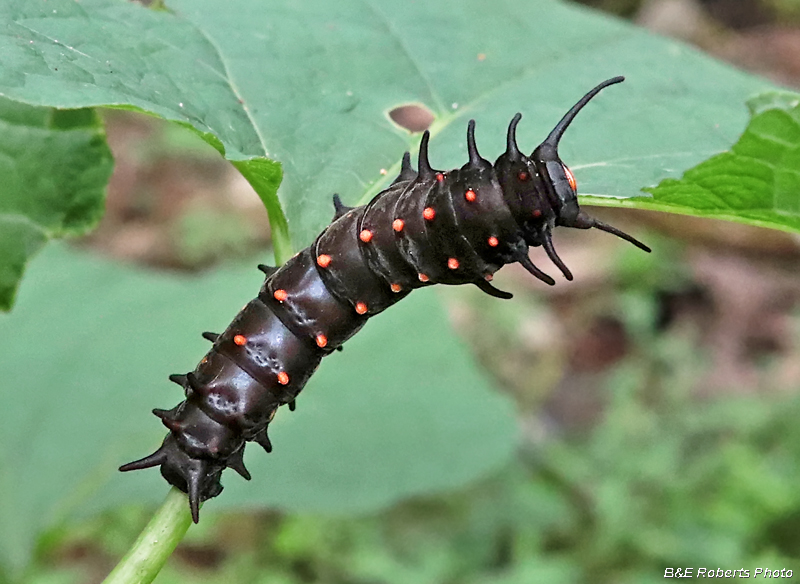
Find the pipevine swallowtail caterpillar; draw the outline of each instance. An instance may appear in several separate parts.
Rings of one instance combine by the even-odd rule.
[[[323,359],[361,329],[369,318],[396,303],[416,288],[437,284],[473,284],[494,297],[508,299],[512,295],[491,285],[492,275],[504,265],[517,262],[538,279],[552,286],[556,282],[532,263],[528,256],[529,246],[541,246],[568,281],[573,276],[554,250],[551,231],[558,226],[582,229],[596,228],[616,235],[649,252],[649,248],[631,236],[584,213],[578,205],[576,178],[558,156],[559,139],[580,110],[604,88],[625,80],[619,76],[600,83],[575,104],[529,157],[519,151],[514,133],[522,114],[515,114],[508,127],[506,151],[492,164],[479,155],[474,138],[474,120],[467,124],[468,163],[450,171],[433,170],[428,161],[429,132],[422,135],[416,172],[406,151],[397,180],[362,207],[348,208],[334,195],[335,219],[309,246],[280,267],[258,266],[267,276],[258,296],[246,305],[222,334],[203,333],[214,345],[191,373],[169,377],[184,388],[186,399],[171,410],[152,410],[170,431],[158,450],[149,456],[121,466],[122,472],[159,466],[166,481],[188,494],[193,521],[198,522],[200,503],[221,493],[220,473],[229,466],[247,480],[251,478],[242,460],[246,442],[256,442],[268,452],[273,449],[266,432],[279,406],[286,405],[293,411],[297,396]]]

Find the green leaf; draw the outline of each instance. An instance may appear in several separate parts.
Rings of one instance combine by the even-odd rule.
[[[92,110],[74,110],[60,111],[42,107],[33,107],[0,98],[0,192],[0,310],[8,310],[12,305],[20,278],[28,261],[49,238],[70,234],[82,234],[95,226],[103,211],[105,200],[105,187],[112,169],[111,155],[105,142],[102,126]]]
[[[432,154],[434,164],[444,168],[464,163],[463,133],[468,117],[476,117],[483,155],[493,158],[503,150],[505,125],[517,110],[526,114],[519,131],[521,143],[532,149],[576,99],[600,80],[620,73],[629,76],[626,85],[608,90],[587,108],[567,134],[562,148],[565,160],[576,170],[583,193],[626,197],[730,147],[745,117],[740,103],[769,84],[722,66],[676,42],[661,39],[623,23],[552,0],[513,0],[499,8],[478,0],[442,0],[409,4],[379,0],[310,1],[287,4],[250,0],[222,3],[211,0],[175,0],[169,3],[173,13],[149,11],[138,4],[108,0],[11,0],[0,6],[0,52],[0,94],[29,103],[69,108],[105,105],[140,109],[193,127],[237,165],[259,193],[270,214],[280,257],[284,257],[289,229],[296,249],[308,244],[330,217],[330,194],[338,191],[347,203],[364,202],[388,184],[405,149],[417,150],[418,138],[392,123],[387,113],[397,105],[421,103],[434,114]],[[278,201],[276,191],[282,174],[284,178]]]
[[[53,246],[31,267],[14,312],[0,319],[0,401],[3,405],[0,438],[0,564],[22,565],[36,533],[56,522],[127,503],[160,503],[167,487],[157,470],[121,474],[116,467],[156,449],[167,431],[148,411],[154,407],[171,407],[183,398],[181,390],[167,381],[168,374],[192,369],[209,345],[198,332],[223,329],[237,309],[257,291],[263,277],[254,267],[234,267],[197,278],[177,278],[126,268]],[[491,390],[462,345],[447,333],[448,322],[432,290],[423,290],[373,320],[340,352],[327,358],[299,398],[296,413],[283,408],[269,429],[276,450],[268,456],[256,445],[249,445],[245,460],[254,477],[250,483],[226,472],[224,495],[203,505],[204,518],[222,508],[276,506],[284,509],[344,513],[376,509],[404,497],[455,488],[506,463],[516,444],[517,427],[510,402]]]
[[[730,151],[717,155],[687,171],[681,180],[667,179],[654,188],[644,189],[652,194],[652,198],[632,199],[629,204],[636,207],[733,221],[795,232],[800,231],[800,94],[769,92],[758,96],[747,102],[753,116],[746,130]]]

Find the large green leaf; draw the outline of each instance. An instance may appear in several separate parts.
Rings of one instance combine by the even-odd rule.
[[[51,248],[31,268],[14,312],[0,320],[0,401],[3,405],[0,433],[0,557],[18,565],[25,557],[34,533],[60,519],[128,502],[161,502],[167,487],[157,470],[122,475],[115,468],[156,448],[166,432],[161,423],[146,412],[153,407],[170,407],[182,399],[181,391],[165,379],[168,374],[190,370],[208,347],[198,331],[223,329],[232,315],[258,288],[262,277],[255,268],[232,268],[197,278],[174,278],[125,268],[59,248]],[[431,492],[458,486],[504,463],[515,446],[517,430],[510,402],[490,390],[460,343],[442,332],[449,325],[431,290],[415,294],[396,308],[375,318],[342,352],[329,357],[301,395],[296,412],[282,411],[270,428],[275,452],[268,456],[257,446],[249,446],[246,461],[255,479],[247,483],[235,475],[224,477],[225,494],[204,506],[203,516],[221,508],[273,505],[288,509],[336,513],[373,509],[418,492]]]
[[[111,154],[105,142],[103,129],[93,110],[54,110],[43,107],[34,107],[0,98],[0,213],[0,311],[9,309],[14,299],[19,281],[28,261],[50,237],[81,234],[93,227],[102,215],[105,202],[105,188],[112,169]]]
[[[476,117],[483,154],[492,158],[502,150],[504,127],[516,110],[526,114],[520,129],[521,143],[532,148],[579,95],[602,79],[622,73],[630,78],[626,86],[611,88],[585,111],[567,135],[562,148],[565,160],[576,169],[583,193],[629,197],[731,146],[745,122],[744,98],[769,84],[718,64],[678,43],[655,37],[623,23],[553,0],[513,0],[497,6],[478,0],[415,2],[360,0],[288,2],[253,0],[173,0],[168,4],[174,12],[152,12],[135,3],[112,0],[8,0],[0,5],[0,94],[28,103],[66,108],[107,105],[137,108],[193,127],[235,163],[254,186],[269,210],[280,257],[286,257],[287,220],[296,248],[308,243],[330,217],[330,195],[338,191],[347,203],[363,202],[389,182],[403,150],[416,148],[417,138],[392,123],[386,113],[396,105],[420,102],[434,113],[432,155],[434,164],[448,168],[464,162],[463,132],[468,117]]]

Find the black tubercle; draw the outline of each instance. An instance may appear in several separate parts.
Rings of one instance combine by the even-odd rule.
[[[278,270],[278,268],[276,267],[270,266],[263,264],[258,264],[257,268],[261,271],[267,276],[271,276],[272,274]]]
[[[430,166],[428,154],[428,148],[430,136],[430,133],[427,129],[423,134],[420,144],[418,162],[418,179],[424,181],[429,180],[435,176],[435,170]]]
[[[247,442],[257,442],[268,454],[273,448],[267,430],[281,404],[294,411],[297,396],[324,357],[338,349],[369,320],[416,289],[433,283],[472,284],[491,296],[508,300],[512,295],[488,283],[504,264],[518,263],[540,281],[554,286],[555,280],[535,266],[528,256],[529,246],[540,246],[569,281],[573,276],[556,252],[551,234],[558,225],[582,229],[596,228],[622,238],[648,252],[649,248],[634,238],[581,212],[572,177],[557,155],[558,141],[575,116],[600,90],[623,79],[613,78],[598,85],[577,102],[530,157],[523,154],[516,143],[516,128],[522,116],[516,113],[508,127],[505,153],[493,164],[480,156],[475,139],[475,121],[467,124],[467,164],[444,173],[433,169],[428,158],[430,132],[423,132],[419,149],[418,171],[413,170],[409,153],[403,156],[400,173],[393,183],[363,207],[346,207],[337,194],[333,196],[334,220],[310,245],[279,267],[258,265],[266,277],[257,297],[246,305],[222,334],[202,333],[213,345],[192,372],[168,377],[185,390],[185,400],[170,410],[152,410],[170,432],[154,454],[119,467],[123,472],[158,466],[165,480],[188,494],[193,521],[198,522],[200,503],[221,493],[221,472],[229,467],[248,481],[251,477],[242,460]]]
[[[522,115],[521,113],[516,113],[513,117],[509,124],[507,131],[507,145],[505,155],[511,161],[517,161],[521,159],[523,155],[519,149],[516,140],[516,128],[521,119]]]
[[[243,454],[244,456],[244,446],[236,451],[227,460],[227,466],[235,471],[246,480],[251,480],[251,475],[244,465]]]
[[[333,221],[337,220],[354,208],[347,206],[343,204],[338,194],[333,194],[333,202],[335,211]]]
[[[255,436],[253,440],[260,445],[264,449],[267,454],[271,453],[273,449],[270,439],[268,438],[266,429]]]
[[[183,374],[172,374],[167,378],[171,381],[185,388],[188,384],[188,379],[187,375]]]
[[[467,145],[469,161],[467,165],[470,169],[477,170],[486,170],[491,169],[492,165],[489,161],[482,158],[479,153],[476,144],[474,135],[475,129],[475,120],[469,120],[467,130]]]
[[[393,184],[400,182],[403,182],[413,180],[417,177],[417,173],[414,170],[411,164],[411,155],[408,151],[404,153],[401,164],[401,170],[399,174],[395,180]]]

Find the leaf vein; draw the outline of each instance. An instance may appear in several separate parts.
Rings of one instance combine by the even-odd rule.
[[[430,78],[425,73],[421,66],[413,56],[407,45],[388,17],[382,12],[369,0],[362,0],[372,13],[380,19],[384,27],[392,38],[394,38],[400,48],[407,58],[412,64],[425,84],[431,96],[440,112],[446,112],[447,108],[442,98],[439,94]]]

